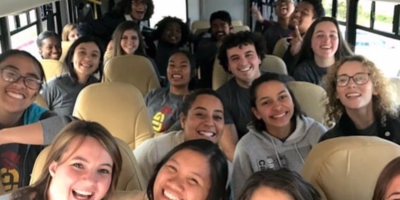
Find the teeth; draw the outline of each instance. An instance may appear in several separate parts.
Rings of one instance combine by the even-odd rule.
[[[347,96],[345,97],[358,97],[362,95],[358,93],[350,93],[345,95]]]
[[[91,192],[80,190],[74,190],[77,194],[86,196],[90,196],[94,193]]]
[[[248,68],[239,69],[239,71],[244,72],[246,72],[250,70],[250,67],[246,67]]]
[[[271,116],[274,118],[280,118],[286,115],[286,113],[282,113],[282,114]]]
[[[321,46],[322,49],[331,49],[331,46]]]
[[[172,75],[173,78],[182,78],[182,76],[180,75]]]
[[[221,32],[220,32],[216,34],[219,36],[223,36],[225,34]]]
[[[24,96],[21,94],[16,93],[12,92],[7,92],[8,95],[12,97],[20,100],[24,99]]]
[[[173,200],[179,200],[179,198],[178,198],[172,194],[167,192],[167,191],[164,190],[164,197],[165,195],[168,199]]]
[[[214,137],[215,135],[215,134],[211,132],[207,132],[201,131],[199,132],[202,136],[203,135],[207,137]]]

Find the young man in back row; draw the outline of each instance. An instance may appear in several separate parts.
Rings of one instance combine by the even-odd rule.
[[[252,115],[251,110],[249,88],[253,81],[263,74],[269,72],[261,72],[259,68],[263,59],[265,56],[265,42],[263,38],[260,34],[247,31],[228,35],[223,41],[219,51],[218,58],[225,71],[232,74],[235,76],[217,90],[222,98],[224,107],[225,125],[224,132],[220,141],[220,145],[229,160],[233,161],[234,150],[239,139],[248,132],[247,125],[251,120]],[[293,81],[294,79],[288,76],[282,75],[286,77],[288,81]]]

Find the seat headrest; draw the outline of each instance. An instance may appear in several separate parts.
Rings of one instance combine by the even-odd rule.
[[[299,104],[302,111],[308,116],[323,124],[325,123],[324,117],[325,115],[325,108],[324,106],[327,100],[326,91],[320,86],[311,83],[298,81],[292,81],[288,82],[288,86],[294,94],[295,97]]]
[[[104,73],[103,82],[121,82],[130,84],[136,87],[141,92],[143,98],[150,90],[161,87],[159,82],[155,71],[152,64],[148,58],[142,56],[132,55],[125,55],[123,56],[117,56],[110,59],[106,64],[104,68]]]
[[[146,106],[145,105],[144,100],[138,89],[131,85],[123,83],[113,82],[106,83],[98,83],[87,86],[81,91],[77,98],[73,113],[74,116],[80,119],[94,121],[99,123],[109,130],[112,135],[123,140],[133,149],[147,139],[152,138],[154,134]]]
[[[324,199],[332,200],[357,199],[372,199],[373,194],[376,182],[383,168],[393,159],[400,156],[400,146],[387,140],[372,136],[351,136],[347,137],[342,137],[326,140],[314,146],[307,157],[302,172],[302,176],[319,190]]]
[[[47,82],[56,77],[62,74],[63,68],[63,63],[57,60],[47,59],[41,59],[40,62],[43,68],[45,75],[46,80]]]
[[[134,190],[145,190],[147,186],[146,186],[143,178],[141,175],[137,162],[130,147],[123,141],[117,138],[116,139],[117,143],[123,160],[122,165],[121,173],[118,180],[117,186],[117,190],[127,191]],[[31,176],[30,185],[36,182],[40,176],[43,170],[47,157],[48,157],[51,146],[48,146],[40,153],[35,162],[32,172]]]
[[[265,71],[272,72],[280,74],[284,74],[286,75],[288,74],[286,65],[285,63],[280,57],[272,55],[266,55],[264,59],[262,61],[260,68],[261,69]]]

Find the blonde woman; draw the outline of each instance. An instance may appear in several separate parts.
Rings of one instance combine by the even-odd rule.
[[[326,106],[328,120],[336,124],[333,128],[321,137],[321,141],[332,138],[343,136],[365,135],[373,136],[377,136],[391,141],[400,144],[400,132],[399,107],[396,93],[393,91],[389,81],[375,65],[375,64],[362,56],[357,55],[343,58],[336,64],[330,68],[325,78],[326,88],[329,102]]]
[[[96,200],[107,200],[112,193],[114,192],[122,166],[122,158],[115,140],[113,136],[102,126],[96,122],[74,121],[65,127],[54,140],[41,175],[38,180],[32,185],[13,192],[10,199],[14,200],[31,199],[29,200],[66,199],[81,199],[86,198]]]
[[[64,26],[62,33],[62,41],[69,41],[73,42],[79,38],[80,36],[77,27],[79,27],[75,24],[68,24]]]

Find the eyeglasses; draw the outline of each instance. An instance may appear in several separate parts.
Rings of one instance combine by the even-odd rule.
[[[42,81],[38,79],[31,77],[25,77],[20,75],[19,73],[12,69],[6,68],[5,68],[0,69],[0,70],[2,78],[4,81],[13,83],[18,81],[22,78],[25,85],[27,87],[33,90],[39,90],[42,84]]]
[[[369,80],[370,73],[358,73],[353,76],[341,75],[336,77],[335,80],[337,86],[342,87],[347,86],[350,81],[351,78],[357,85],[361,85],[366,84]]]

